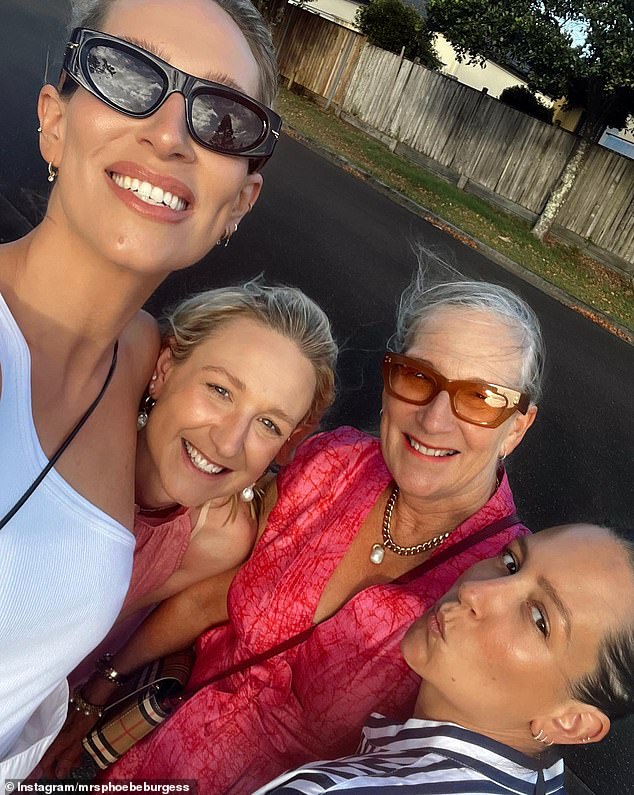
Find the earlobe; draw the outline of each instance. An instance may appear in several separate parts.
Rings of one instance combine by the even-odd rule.
[[[61,164],[64,140],[65,118],[65,103],[61,98],[56,88],[48,84],[41,89],[38,100],[38,116],[40,124],[40,132],[39,141],[41,154],[45,161],[51,163],[57,167]]]

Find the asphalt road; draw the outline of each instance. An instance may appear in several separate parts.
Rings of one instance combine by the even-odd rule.
[[[216,249],[202,263],[167,280],[148,305],[155,312],[189,292],[235,282],[263,272],[268,280],[297,284],[328,309],[342,347],[339,402],[326,421],[329,426],[348,422],[370,430],[376,426],[379,407],[379,362],[392,328],[398,294],[408,281],[416,262],[414,251],[420,245],[433,249],[467,275],[509,285],[531,303],[543,323],[548,352],[545,396],[535,425],[508,465],[521,515],[534,530],[566,521],[584,520],[605,523],[625,529],[634,526],[634,411],[634,349],[376,192],[371,186],[336,167],[295,141],[284,136],[274,159],[265,169],[265,191],[255,210],[243,222],[227,249]],[[35,101],[46,67],[47,43],[52,45],[49,75],[57,74],[67,5],[65,1],[3,0],[0,15],[0,95],[4,112],[0,118],[0,240],[16,236],[37,213],[47,189],[45,167],[37,152]],[[625,795],[634,791],[634,768],[628,739],[634,736],[632,721],[601,748],[584,748],[571,759],[571,765],[596,794]],[[16,215],[2,197],[21,211]]]

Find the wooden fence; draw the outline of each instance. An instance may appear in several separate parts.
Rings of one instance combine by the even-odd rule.
[[[597,247],[613,253],[627,262],[634,263],[634,161],[596,145],[591,151],[575,184],[557,218],[557,224],[582,238],[590,239]]]
[[[383,50],[364,44],[364,38],[321,17],[291,6],[287,29],[279,34],[281,74],[336,105],[343,115],[389,143],[391,147],[435,169],[469,190],[485,195],[532,220],[538,216],[556,184],[576,141],[575,136],[555,126],[537,120],[457,81]],[[585,241],[616,262],[634,264],[634,161],[594,145],[555,223],[563,235],[582,245]]]
[[[366,38],[358,33],[293,5],[287,5],[282,21],[275,31],[275,39],[280,73],[292,84],[296,83],[325,99],[339,104],[354,70]]]
[[[459,177],[465,177],[535,214],[541,211],[575,143],[574,136],[552,125],[546,124],[511,108],[479,91],[378,48],[365,46],[340,107],[342,111],[356,117],[367,125],[442,165]]]

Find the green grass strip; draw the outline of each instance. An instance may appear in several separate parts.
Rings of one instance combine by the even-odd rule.
[[[629,329],[634,329],[634,281],[594,260],[578,249],[549,238],[543,244],[532,236],[528,223],[471,194],[465,192],[409,161],[393,153],[379,141],[338,119],[332,111],[324,111],[312,102],[282,88],[279,93],[277,107],[287,124],[303,136],[347,160],[395,190],[565,291],[569,294],[603,313]]]

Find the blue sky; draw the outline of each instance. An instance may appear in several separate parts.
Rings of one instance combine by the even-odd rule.
[[[572,35],[574,44],[583,44],[585,40],[586,33],[585,28],[585,24],[580,22],[570,22],[563,25],[564,29],[568,31]]]

